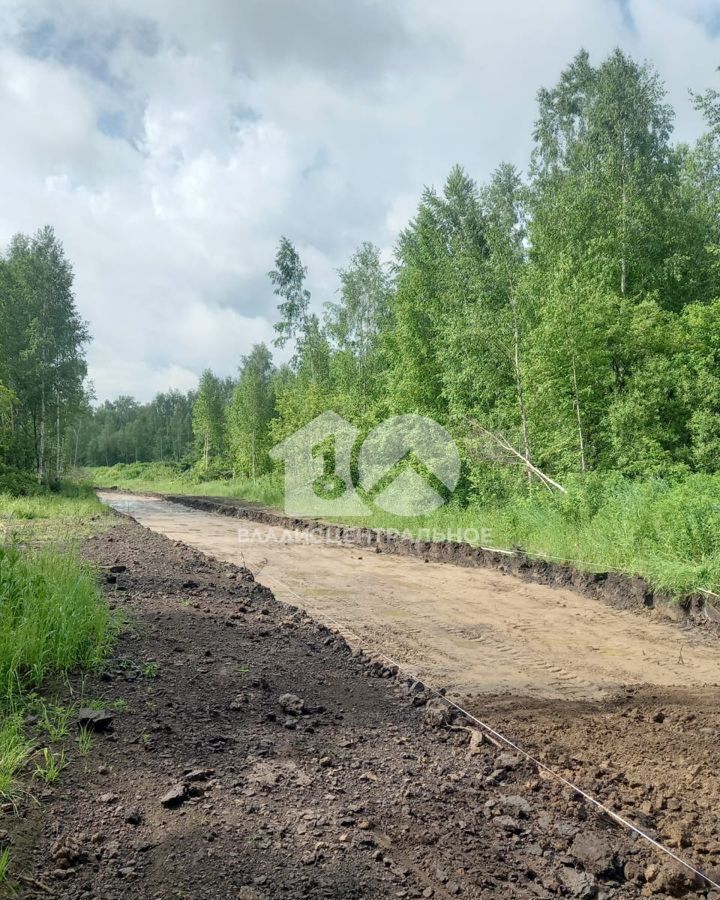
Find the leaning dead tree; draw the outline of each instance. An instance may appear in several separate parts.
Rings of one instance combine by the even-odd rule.
[[[486,428],[475,420],[467,419],[467,423],[474,440],[472,446],[478,456],[503,465],[523,465],[531,477],[535,477],[551,491],[556,490],[567,494],[566,488],[551,478],[532,463],[530,459],[511,444],[503,434]]]

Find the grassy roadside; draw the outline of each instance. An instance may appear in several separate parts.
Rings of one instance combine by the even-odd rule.
[[[537,490],[531,495],[512,497],[501,505],[457,507],[449,504],[428,517],[416,519],[403,518],[380,512],[372,515],[370,526],[410,533],[429,539],[464,540],[506,550],[520,549],[532,556],[564,562],[586,571],[612,571],[644,577],[654,588],[678,597],[704,589],[720,593],[720,477],[695,475],[673,482],[656,479],[633,481],[626,479],[588,479],[569,482],[567,495]]]
[[[112,522],[110,511],[99,501],[90,482],[65,482],[60,492],[44,493],[28,496],[16,497],[0,492],[0,544],[18,544],[28,546],[52,545],[56,547],[63,546],[69,549],[75,548],[81,539],[103,527],[110,527]]]
[[[63,492],[16,499],[0,494],[0,803],[15,803],[22,792],[19,785],[33,765],[32,778],[52,782],[66,764],[65,753],[55,753],[50,745],[61,732],[57,719],[66,717],[58,708],[49,706],[35,693],[48,679],[98,667],[111,645],[117,628],[101,592],[95,571],[78,557],[75,546],[81,537],[111,522],[106,512],[89,487],[66,486]],[[29,710],[41,714],[47,724],[48,746],[37,746],[26,733],[23,723]],[[0,856],[0,885],[6,877],[10,855],[5,850]]]
[[[283,504],[283,479],[275,475],[264,476],[255,480],[243,478],[201,481],[189,474],[179,473],[174,467],[159,463],[136,463],[88,469],[86,474],[96,487],[116,487],[141,492],[145,491],[219,497],[238,498],[280,509]]]
[[[673,479],[652,478],[632,480],[612,473],[567,479],[568,494],[552,493],[538,487],[529,494],[526,490],[505,493],[503,498],[461,506],[452,502],[430,515],[418,518],[398,517],[376,509],[367,519],[341,520],[350,524],[391,530],[437,540],[462,540],[508,550],[518,548],[534,556],[569,562],[582,570],[613,571],[645,577],[656,589],[678,596],[704,589],[720,593],[720,475],[693,474]],[[136,464],[92,471],[91,476],[97,485],[114,485],[128,489],[240,498],[282,509],[282,481],[276,476],[266,476],[256,482],[236,481],[193,482],[178,476],[168,466],[159,471],[156,464]]]

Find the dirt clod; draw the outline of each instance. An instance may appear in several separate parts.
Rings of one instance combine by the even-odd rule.
[[[302,698],[290,693],[286,693],[279,697],[278,702],[282,709],[290,715],[299,716],[305,711],[305,702]]]
[[[576,835],[568,852],[581,864],[586,871],[596,875],[612,873],[616,863],[614,851],[605,837],[595,832],[584,830]]]
[[[589,900],[597,895],[598,890],[595,878],[590,874],[586,872],[582,872],[570,867],[565,867],[560,870],[560,878],[567,891],[571,896],[580,900]]]
[[[181,805],[189,796],[187,786],[183,783],[175,785],[160,798],[160,804],[167,808],[173,808]]]
[[[77,724],[79,728],[83,728],[98,733],[107,731],[112,727],[115,717],[113,713],[103,709],[99,710],[87,708],[82,708],[78,711],[77,720]]]

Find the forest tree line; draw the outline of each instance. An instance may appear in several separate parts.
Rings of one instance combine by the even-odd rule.
[[[43,486],[57,481],[69,463],[76,459],[79,451],[79,421],[87,411],[85,347],[89,339],[88,328],[78,315],[73,294],[73,270],[51,227],[45,227],[32,236],[16,234],[5,253],[0,255],[0,483],[17,488],[30,482]]]
[[[555,475],[614,470],[631,476],[719,470],[720,457],[720,96],[712,90],[694,98],[708,125],[693,146],[671,142],[674,114],[658,73],[617,50],[597,67],[580,51],[552,88],[539,90],[532,154],[526,177],[511,164],[500,164],[487,183],[478,186],[462,168],[454,167],[441,190],[425,189],[414,217],[400,235],[392,261],[365,242],[339,273],[338,296],[318,313],[307,287],[307,271],[293,242],[282,237],[269,278],[278,300],[275,346],[294,349],[290,363],[275,366],[270,348],[260,344],[242,359],[237,379],[223,379],[206,369],[194,395],[167,394],[142,407],[127,398],[99,407],[85,424],[81,455],[84,462],[103,465],[138,459],[183,461],[202,474],[255,477],[272,469],[268,449],[318,414],[331,408],[365,430],[395,413],[415,412],[432,417],[457,436],[464,450],[470,487],[482,492],[493,481],[472,423],[501,436],[542,470]]]

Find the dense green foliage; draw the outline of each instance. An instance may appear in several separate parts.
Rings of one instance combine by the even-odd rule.
[[[122,396],[113,401],[106,401],[83,418],[80,427],[81,438],[78,463],[92,465],[112,465],[118,462],[161,461],[179,462],[189,458],[193,447],[192,412],[196,392],[184,395],[177,391],[157,394],[152,402],[143,405],[130,397]]]
[[[308,274],[297,248],[283,236],[269,277],[279,305],[276,345],[293,347],[291,362],[274,368],[269,348],[258,346],[242,361],[238,381],[228,386],[206,371],[193,411],[194,447],[181,461],[199,477],[234,477],[236,485],[274,472],[268,449],[319,414],[332,408],[364,432],[389,415],[415,412],[433,417],[450,431],[462,451],[462,477],[451,507],[436,515],[492,528],[495,542],[649,574],[660,584],[718,583],[714,550],[699,523],[714,521],[720,452],[720,98],[713,90],[696,98],[708,128],[693,147],[672,143],[673,113],[658,74],[617,50],[597,67],[581,51],[553,87],[540,90],[528,176],[502,163],[485,185],[477,185],[465,171],[455,166],[441,190],[425,189],[414,217],[400,235],[392,261],[370,244],[363,244],[339,275],[339,293],[320,318],[306,284]],[[519,457],[500,452],[492,436],[501,436],[523,458],[569,489],[556,498]],[[673,538],[657,519],[684,504],[691,504]],[[171,458],[147,454],[135,459]]]
[[[163,453],[157,448],[158,420],[148,406],[135,409],[131,431],[139,436],[103,456],[96,432],[108,415],[107,405],[95,413],[94,438],[85,447],[83,461],[94,464],[160,459],[198,463],[209,475],[253,478],[270,470],[269,448],[319,413],[331,408],[365,429],[392,413],[419,412],[448,427],[464,448],[463,492],[468,499],[501,489],[510,497],[517,488],[513,480],[499,475],[473,436],[470,419],[503,436],[528,459],[561,481],[573,472],[614,471],[633,476],[666,476],[717,471],[720,465],[720,298],[720,150],[715,97],[712,92],[697,100],[708,116],[708,130],[692,148],[671,143],[673,115],[657,73],[617,51],[596,68],[581,51],[553,88],[540,90],[529,178],[503,163],[480,188],[459,166],[453,169],[441,191],[426,189],[413,219],[399,237],[394,260],[384,263],[379,249],[365,242],[339,274],[338,299],[326,304],[322,321],[314,314],[300,253],[284,236],[269,277],[279,303],[276,344],[295,347],[291,363],[274,369],[269,349],[258,345],[241,363],[238,381],[232,385],[205,371],[194,405],[192,446],[187,429],[175,444],[165,436]]]
[[[0,489],[26,494],[31,487],[20,473],[32,471],[39,486],[59,480],[66,464],[73,461],[77,440],[77,423],[87,400],[83,385],[86,372],[84,353],[88,333],[75,308],[72,269],[52,229],[47,226],[31,238],[21,234],[14,237],[7,252],[0,257]]]

